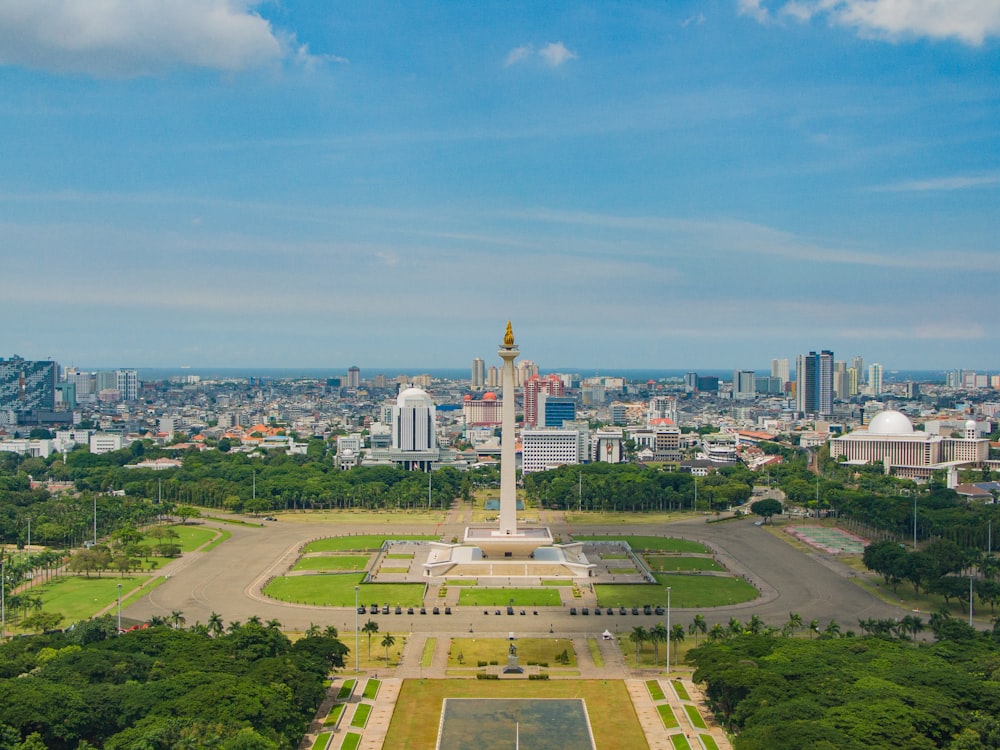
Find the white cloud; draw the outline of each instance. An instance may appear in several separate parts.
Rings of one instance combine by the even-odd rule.
[[[958,176],[921,180],[914,180],[873,187],[871,192],[915,192],[952,191],[995,186],[1000,185],[1000,177],[995,176]]]
[[[761,5],[761,0],[737,0],[738,4],[738,11],[740,15],[746,15],[762,23],[768,20],[768,10]]]
[[[90,74],[95,76],[130,77],[153,74],[184,66],[233,72],[270,65],[288,57],[301,63],[312,59],[307,50],[295,43],[293,36],[275,31],[267,21],[254,12],[250,0],[3,0],[0,4],[0,63],[57,72]]]
[[[825,15],[833,23],[857,29],[860,35],[895,40],[908,38],[956,39],[966,44],[977,46],[982,44],[986,38],[1000,35],[1000,4],[995,0],[789,0],[778,7],[778,14],[804,22]],[[769,12],[761,0],[737,0],[739,14],[749,16],[762,23],[770,20]]]
[[[514,48],[510,51],[505,59],[504,66],[507,67],[525,61],[531,56],[533,49],[530,45],[525,45]]]
[[[552,67],[558,67],[570,60],[578,58],[577,54],[566,48],[561,41],[548,44],[540,50],[538,54],[542,57],[546,64]]]
[[[683,21],[681,23],[682,28],[687,28],[692,25],[701,25],[705,23],[706,19],[705,15],[702,13],[698,13],[697,15],[691,16],[687,18]]]

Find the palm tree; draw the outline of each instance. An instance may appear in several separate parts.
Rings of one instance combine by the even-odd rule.
[[[743,634],[743,627],[739,620],[734,617],[731,617],[728,623],[728,633],[731,638]]]
[[[652,642],[654,650],[654,664],[658,664],[658,648],[660,643],[668,642],[669,634],[665,626],[661,623],[658,623],[648,631],[648,639]],[[668,654],[669,656],[669,647]]]
[[[638,667],[641,644],[646,641],[649,637],[646,629],[641,626],[635,626],[628,638],[636,644],[636,665]]]
[[[395,644],[395,638],[391,635],[393,634],[386,632],[380,644],[386,649],[386,666],[389,667],[389,648]]]
[[[305,630],[305,637],[309,638],[314,637],[318,637],[320,633],[320,627],[316,624],[311,622],[309,627]]]
[[[273,619],[268,620],[265,626],[269,629],[276,630],[280,630],[282,625],[280,621],[275,618],[271,618]]]
[[[819,626],[819,622],[816,618],[810,621],[808,628],[813,635],[810,637],[815,637],[820,631]]]
[[[707,624],[703,615],[697,613],[688,628],[689,633],[695,636],[696,642],[697,643],[699,633],[703,635],[707,633]]]
[[[822,637],[827,638],[834,638],[840,636],[841,630],[839,623],[835,620],[831,620],[825,629],[824,629]]]
[[[220,636],[224,631],[224,625],[221,616],[215,611],[211,612],[207,622],[207,629],[209,634],[214,637]]]
[[[674,642],[675,656],[675,664],[676,662],[676,650],[679,649],[680,645],[685,639],[685,631],[683,625],[679,623],[676,623],[672,626],[671,631],[670,640]],[[668,668],[671,665],[667,664]]]
[[[789,634],[798,629],[803,629],[803,620],[801,614],[792,612],[789,612],[789,618],[784,627],[788,632]]]
[[[763,629],[764,625],[761,619],[758,615],[754,614],[747,622],[746,627],[746,631],[755,635],[759,634]]]
[[[716,623],[708,632],[708,640],[714,643],[727,637],[727,630],[720,624]]]
[[[368,658],[371,659],[371,639],[374,634],[378,632],[379,628],[378,623],[370,619],[362,626],[362,631],[368,635]]]
[[[262,621],[260,617],[256,615],[252,615],[247,619],[246,624],[249,625],[253,625],[258,626],[262,625]]]
[[[241,629],[242,625],[240,621],[231,621],[227,628],[227,632],[231,634],[235,633]]]
[[[168,620],[176,630],[186,622],[186,620],[181,611],[175,610],[174,609],[168,619]]]
[[[339,634],[337,628],[329,624],[324,630],[323,635],[329,638],[337,638]]]

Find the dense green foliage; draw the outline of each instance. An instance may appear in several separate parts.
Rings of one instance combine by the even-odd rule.
[[[744,634],[728,640],[704,644],[691,651],[688,659],[697,666],[695,679],[706,683],[710,705],[736,733],[735,750],[866,750],[870,748],[993,750],[1000,747],[1000,681],[1000,650],[994,633],[980,635],[958,621],[940,617],[934,627],[938,643],[918,647],[905,641],[884,637],[803,639]]]
[[[324,679],[333,668],[342,667],[346,647],[332,635],[315,634],[292,643],[275,626],[252,621],[210,636],[204,626],[187,631],[160,626],[116,636],[111,617],[81,623],[66,633],[15,639],[0,648],[0,750],[14,750],[35,732],[45,748],[57,749],[96,746],[111,750],[171,750],[175,748],[218,748],[228,750],[274,750],[295,748],[325,694]]]

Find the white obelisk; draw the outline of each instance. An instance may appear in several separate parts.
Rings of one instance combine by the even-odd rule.
[[[501,535],[512,536],[517,534],[516,507],[516,450],[514,360],[520,354],[514,343],[514,337],[510,321],[508,321],[503,343],[498,352],[503,361],[502,374],[501,469],[499,530]]]

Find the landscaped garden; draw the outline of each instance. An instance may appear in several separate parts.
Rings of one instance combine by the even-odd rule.
[[[600,606],[611,607],[641,607],[646,604],[666,606],[667,602],[666,587],[671,587],[671,606],[681,608],[704,608],[729,605],[752,600],[758,596],[757,590],[742,579],[729,576],[705,576],[658,573],[654,576],[658,584],[595,584],[594,588]]]
[[[470,588],[461,589],[459,596],[459,604],[471,606],[504,607],[508,606],[521,607],[560,606],[561,602],[559,591],[553,587],[532,589],[482,588]]]
[[[359,586],[358,602],[365,605],[373,603],[407,606],[420,606],[425,588],[424,584],[385,583],[363,583],[364,574],[321,574],[298,576],[277,577],[266,585],[264,594],[281,601],[310,604],[322,606],[355,607],[355,586]]]

